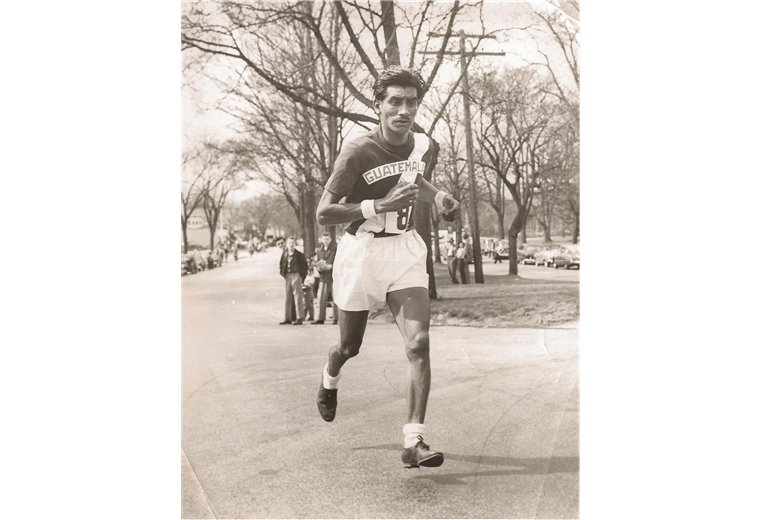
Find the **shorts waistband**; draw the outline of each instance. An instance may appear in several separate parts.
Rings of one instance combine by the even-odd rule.
[[[409,230],[402,233],[388,233],[384,231],[378,232],[371,232],[373,231],[367,232],[371,234],[372,234],[374,238],[378,238],[393,237],[401,235],[412,231],[414,230]],[[347,232],[347,233],[352,235],[353,236],[357,236],[353,233]]]

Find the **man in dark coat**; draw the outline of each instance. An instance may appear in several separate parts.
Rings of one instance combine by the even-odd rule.
[[[295,238],[289,237],[286,242],[286,247],[280,259],[280,273],[285,279],[285,290],[286,294],[285,303],[285,320],[279,324],[283,325],[288,324],[300,325],[303,323],[304,311],[304,299],[302,285],[307,273],[308,267],[305,255],[295,248]],[[296,319],[293,322],[292,309],[292,304],[295,300]]]

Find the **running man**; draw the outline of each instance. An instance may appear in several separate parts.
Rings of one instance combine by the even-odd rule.
[[[427,251],[425,243],[414,229],[415,208],[417,201],[436,204],[447,220],[453,220],[459,215],[460,203],[424,180],[422,174],[436,165],[438,145],[424,134],[411,132],[425,84],[418,72],[395,67],[383,71],[373,84],[374,108],[380,119],[380,125],[345,146],[336,161],[317,210],[318,221],[322,226],[350,223],[338,246],[333,269],[333,293],[339,316],[340,342],[330,350],[323,373],[317,400],[319,412],[325,421],[332,421],[336,415],[338,383],[343,365],[359,353],[366,327],[369,308],[374,303],[386,301],[403,339],[410,366],[407,395],[407,421],[402,430],[404,438],[402,462],[406,468],[437,467],[444,462],[444,454],[431,449],[424,441],[426,430],[424,423],[431,378],[429,351],[430,302],[428,296]]]

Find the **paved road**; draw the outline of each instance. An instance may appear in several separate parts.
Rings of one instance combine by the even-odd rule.
[[[400,465],[401,427],[404,420],[404,390],[407,365],[398,333],[392,324],[369,323],[361,355],[346,365],[339,395],[338,415],[333,423],[324,423],[316,410],[315,395],[328,347],[337,340],[337,326],[277,326],[283,315],[283,285],[277,271],[277,249],[210,271],[183,277],[182,412],[182,516],[190,518],[577,518],[579,465],[578,331],[574,329],[491,329],[436,327],[431,330],[433,382],[427,415],[431,444],[445,453],[446,461],[442,468],[406,470]]]

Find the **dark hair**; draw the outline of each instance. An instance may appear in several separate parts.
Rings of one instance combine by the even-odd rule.
[[[322,236],[331,236],[329,232],[328,231],[324,231],[322,234]]]
[[[417,90],[417,98],[420,102],[425,86],[425,82],[418,71],[396,66],[392,66],[383,70],[376,79],[373,86],[373,94],[375,100],[381,101],[387,96],[387,90],[389,86],[413,87]]]

